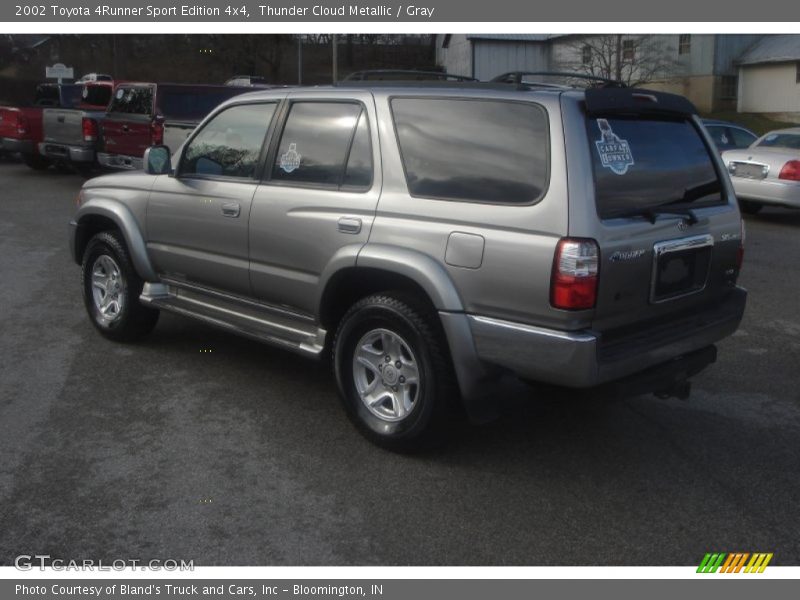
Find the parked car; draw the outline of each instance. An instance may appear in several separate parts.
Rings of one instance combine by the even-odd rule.
[[[755,133],[741,126],[731,122],[718,120],[707,119],[703,119],[703,123],[710,135],[720,153],[728,150],[746,148],[750,146],[758,137]]]
[[[80,102],[73,108],[46,108],[43,112],[43,140],[39,145],[39,153],[54,163],[70,166],[84,173],[88,172],[96,163],[97,150],[101,142],[99,133],[100,129],[99,125],[104,117],[112,94],[113,82],[88,79],[80,85]]]
[[[214,108],[225,100],[241,93],[252,91],[249,87],[184,84],[127,83],[117,85],[101,127],[103,142],[103,151],[98,153],[98,162],[105,167],[128,169],[142,169],[142,154],[148,146],[163,144],[175,151],[201,120]]]
[[[72,224],[71,253],[82,269],[84,302],[90,320],[100,333],[113,340],[133,340],[154,329],[160,310],[171,311],[311,357],[331,356],[342,401],[350,418],[369,439],[391,448],[410,449],[437,439],[456,401],[475,422],[490,419],[496,408],[497,380],[505,374],[572,388],[589,388],[610,382],[621,388],[686,397],[689,377],[716,360],[715,343],[736,331],[745,307],[746,291],[736,285],[743,254],[742,222],[724,166],[691,103],[676,95],[633,89],[558,90],[516,85],[440,82],[355,82],[334,87],[260,91],[227,101],[210,114],[173,156],[165,146],[149,147],[144,156],[146,172],[108,175],[85,183]]]
[[[12,107],[0,106],[0,150],[7,152],[19,153],[25,163],[30,167],[38,170],[45,169],[50,165],[50,161],[39,153],[39,145],[43,140],[43,110],[48,107],[70,107],[75,105],[79,102],[81,90],[79,85],[69,84],[42,83],[36,87],[33,103],[29,106],[21,107]]]
[[[731,178],[742,211],[751,214],[757,213],[766,205],[800,208],[800,127],[772,131],[761,137],[747,149],[727,151],[723,153],[723,158]]]

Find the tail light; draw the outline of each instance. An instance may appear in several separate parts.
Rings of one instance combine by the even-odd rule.
[[[779,174],[779,179],[789,180],[796,181],[800,181],[800,160],[791,160],[784,165],[781,170]]]
[[[556,308],[568,310],[578,310],[594,308],[596,302],[599,267],[599,249],[596,241],[588,239],[563,238],[558,243],[555,254],[551,278],[550,297],[551,305]]]
[[[27,135],[29,131],[29,126],[27,117],[21,113],[16,113],[16,131],[19,136],[23,137]]]
[[[83,117],[82,122],[82,127],[83,137],[84,141],[89,142],[93,142],[97,140],[98,134],[98,126],[97,122],[93,119],[87,117]]]
[[[163,121],[156,119],[151,124],[151,145],[162,145],[164,138],[164,128]]]

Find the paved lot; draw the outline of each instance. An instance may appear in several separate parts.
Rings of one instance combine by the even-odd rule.
[[[341,411],[327,367],[166,314],[153,334],[139,345],[115,345],[97,335],[82,312],[78,267],[69,260],[65,236],[80,181],[76,176],[32,172],[20,164],[0,163],[0,564],[11,564],[16,555],[42,553],[65,559],[194,559],[197,565],[329,564],[384,565],[472,564],[695,565],[707,550],[775,552],[774,564],[800,564],[800,270],[800,212],[769,210],[748,221],[748,244],[742,281],[752,292],[746,319],[737,335],[721,344],[719,362],[697,378],[690,402],[643,397],[611,403],[541,398],[529,393],[506,399],[506,416],[488,427],[460,429],[447,450],[418,457],[397,456],[374,448],[357,434]]]

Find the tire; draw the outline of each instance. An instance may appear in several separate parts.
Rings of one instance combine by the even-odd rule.
[[[134,269],[121,234],[115,231],[107,231],[96,234],[88,243],[82,259],[82,284],[84,303],[91,322],[102,335],[116,341],[133,341],[149,333],[156,325],[159,315],[159,311],[141,305],[139,299],[143,286],[143,282]]]
[[[25,154],[22,158],[25,165],[34,170],[40,171],[45,170],[50,166],[51,162],[47,159],[37,154]]]
[[[757,214],[764,206],[753,201],[739,200],[740,211],[746,214],[753,215]]]
[[[413,451],[444,443],[450,404],[457,390],[443,331],[434,310],[417,301],[413,296],[400,293],[387,293],[369,296],[354,304],[342,318],[333,342],[333,365],[340,396],[348,416],[367,439],[380,446],[395,451]]]

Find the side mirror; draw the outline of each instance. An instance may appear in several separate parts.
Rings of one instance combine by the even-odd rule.
[[[170,174],[172,170],[170,159],[170,150],[167,146],[161,145],[148,147],[145,151],[143,157],[145,172],[152,175],[159,175]]]

